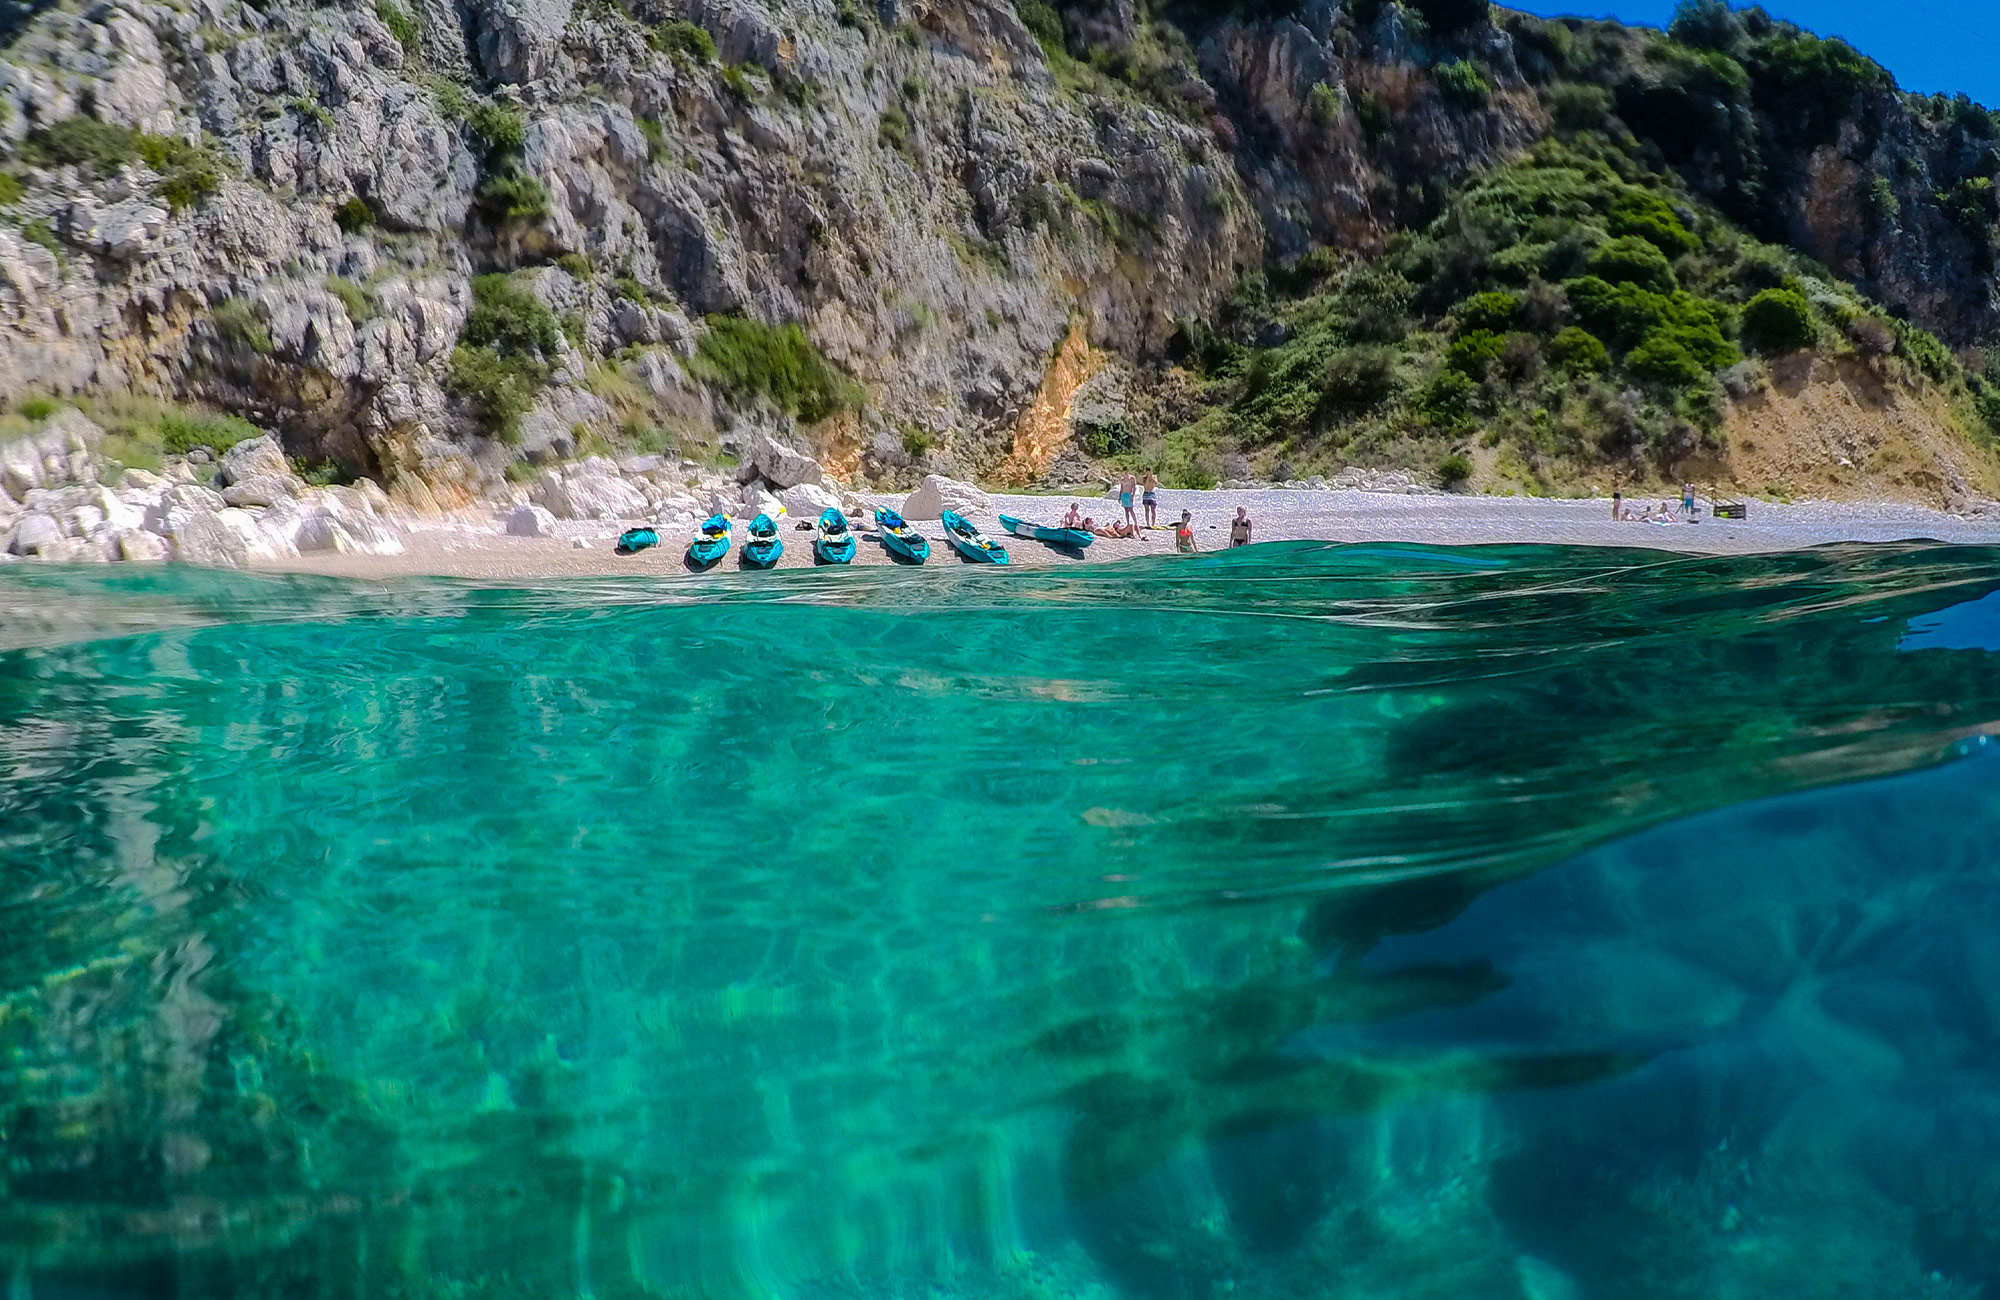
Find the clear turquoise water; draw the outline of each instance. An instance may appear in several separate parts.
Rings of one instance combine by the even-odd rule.
[[[85,1297],[1280,1297],[2000,1296],[2000,758],[2000,552],[1909,545],[1729,559],[1535,549],[1287,546],[1055,572],[872,569],[524,587],[0,568],[0,1273],[9,1300]]]

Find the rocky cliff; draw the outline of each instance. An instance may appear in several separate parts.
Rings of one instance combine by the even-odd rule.
[[[375,0],[371,3],[72,0],[0,9],[0,395],[16,400],[128,391],[235,414],[276,432],[296,460],[372,477],[425,506],[461,504],[503,485],[510,465],[614,448],[729,458],[760,428],[798,420],[829,464],[851,477],[907,482],[928,469],[974,475],[1063,454],[1048,443],[1050,369],[1083,352],[1109,363],[1110,427],[1151,419],[1158,439],[1216,397],[1161,398],[1176,332],[1226,315],[1232,291],[1315,258],[1365,262],[1446,210],[1457,186],[1562,131],[1589,130],[1683,188],[1688,201],[1818,261],[1900,316],[1963,347],[1995,332],[1991,120],[1982,109],[1900,96],[1870,64],[1825,58],[1827,42],[1778,67],[1770,33],[1738,14],[1668,37],[1602,24],[1548,23],[1464,3],[1146,4],[1133,0]],[[1064,381],[1062,397],[1102,403],[1102,387]],[[1976,400],[1982,380],[1955,369],[1942,380]]]

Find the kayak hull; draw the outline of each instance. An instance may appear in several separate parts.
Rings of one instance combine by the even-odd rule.
[[[712,568],[724,558],[730,548],[730,525],[727,519],[717,515],[704,522],[701,530],[688,546],[686,554],[686,563],[689,568],[697,571]]]
[[[629,556],[658,545],[659,539],[655,530],[646,528],[628,530],[619,537],[614,553],[621,556]]]
[[[760,514],[749,526],[748,535],[740,556],[741,567],[756,569],[770,569],[777,564],[783,553],[783,541],[777,534],[776,524],[766,515]]]
[[[1087,548],[1094,539],[1094,535],[1082,529],[1054,528],[1040,525],[1002,514],[998,519],[1005,530],[1015,535],[1057,546],[1079,549]]]
[[[1005,547],[985,537],[962,516],[947,510],[942,516],[947,543],[966,560],[978,563],[1006,565],[1010,562]]]
[[[814,546],[814,555],[818,563],[832,565],[845,565],[851,563],[856,553],[856,544],[853,534],[846,524],[845,518],[839,511],[829,508],[820,515]]]
[[[897,515],[878,508],[875,515],[885,549],[893,555],[908,562],[921,565],[928,559],[930,549],[927,541]]]

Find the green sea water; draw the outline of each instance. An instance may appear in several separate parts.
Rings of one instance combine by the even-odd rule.
[[[499,587],[425,580],[376,585],[166,570],[0,569],[0,1286],[7,1297],[1089,1297],[1093,1299],[2000,1296],[2000,757],[2000,552],[1916,544],[1714,559],[1584,549],[1279,546],[1055,571],[883,568]]]

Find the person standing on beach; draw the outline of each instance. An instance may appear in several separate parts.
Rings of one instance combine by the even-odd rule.
[[[1695,513],[1695,492],[1692,483],[1687,483],[1683,485],[1682,500],[1683,519],[1692,523]]]
[[[1149,529],[1157,527],[1157,491],[1159,483],[1156,473],[1150,469],[1145,474],[1142,486],[1143,490],[1142,497],[1145,516],[1145,526]]]
[[[1190,511],[1184,509],[1181,519],[1175,528],[1176,549],[1183,553],[1191,553],[1197,549],[1195,544]]]
[[[1612,501],[1612,519],[1617,520],[1622,518],[1622,494],[1620,490],[1614,489]]]
[[[1230,526],[1230,543],[1232,547],[1244,546],[1250,544],[1252,535],[1253,523],[1248,514],[1247,507],[1239,505],[1235,517]]]
[[[1128,468],[1123,474],[1119,484],[1119,497],[1125,516],[1125,522],[1130,523],[1136,532],[1138,524],[1134,501],[1138,488],[1138,479]]]

